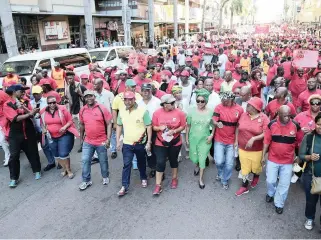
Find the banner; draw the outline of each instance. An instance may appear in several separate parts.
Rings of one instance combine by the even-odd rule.
[[[255,27],[255,33],[258,34],[268,34],[270,31],[270,26],[268,25],[259,25]]]
[[[294,50],[293,54],[293,58],[294,58],[293,62],[296,67],[304,67],[313,68],[317,67],[318,55],[318,51],[304,50]]]

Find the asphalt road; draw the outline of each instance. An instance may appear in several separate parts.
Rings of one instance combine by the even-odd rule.
[[[206,187],[202,191],[198,186],[197,177],[193,176],[193,165],[188,159],[179,164],[179,184],[176,190],[170,189],[170,168],[166,168],[166,178],[164,184],[164,192],[158,197],[153,197],[152,193],[155,180],[151,178],[147,189],[140,188],[139,171],[132,171],[132,182],[129,193],[122,198],[118,198],[117,193],[121,185],[121,177],[122,161],[121,157],[109,161],[111,183],[107,186],[102,186],[99,164],[92,166],[93,185],[85,191],[79,192],[78,185],[81,181],[80,161],[81,154],[73,152],[72,157],[72,167],[76,174],[75,178],[71,180],[60,177],[60,171],[55,169],[43,174],[42,180],[35,181],[26,157],[22,153],[21,160],[21,181],[16,189],[8,189],[9,173],[7,168],[0,167],[0,238],[171,238],[306,238],[321,238],[319,231],[320,225],[318,221],[316,227],[311,231],[305,230],[303,225],[305,220],[304,214],[305,196],[300,184],[292,184],[283,215],[276,214],[273,205],[265,202],[265,177],[262,178],[257,188],[240,197],[233,195],[240,185],[237,173],[233,173],[230,189],[226,191],[222,189],[219,183],[215,181],[216,171],[215,165],[211,164],[205,174]],[[43,167],[47,164],[44,155],[40,151]],[[320,215],[320,207],[318,207],[317,220]]]

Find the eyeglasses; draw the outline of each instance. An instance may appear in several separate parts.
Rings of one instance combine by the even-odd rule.
[[[196,100],[196,103],[205,103],[205,100]]]
[[[48,105],[56,104],[56,101],[52,102],[48,102]]]
[[[317,101],[319,102],[310,102],[310,105],[319,106],[321,106],[321,101]]]

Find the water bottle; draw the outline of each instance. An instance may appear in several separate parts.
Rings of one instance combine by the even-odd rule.
[[[49,132],[47,130],[46,135],[46,136],[48,140],[49,144],[52,144],[53,142],[52,138]]]

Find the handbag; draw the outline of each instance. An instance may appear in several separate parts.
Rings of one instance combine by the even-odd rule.
[[[314,165],[312,160],[312,176],[311,189],[310,193],[313,194],[321,194],[321,177],[316,177],[314,173]],[[315,135],[314,134],[312,144],[312,148],[311,153],[313,153],[315,139]]]

